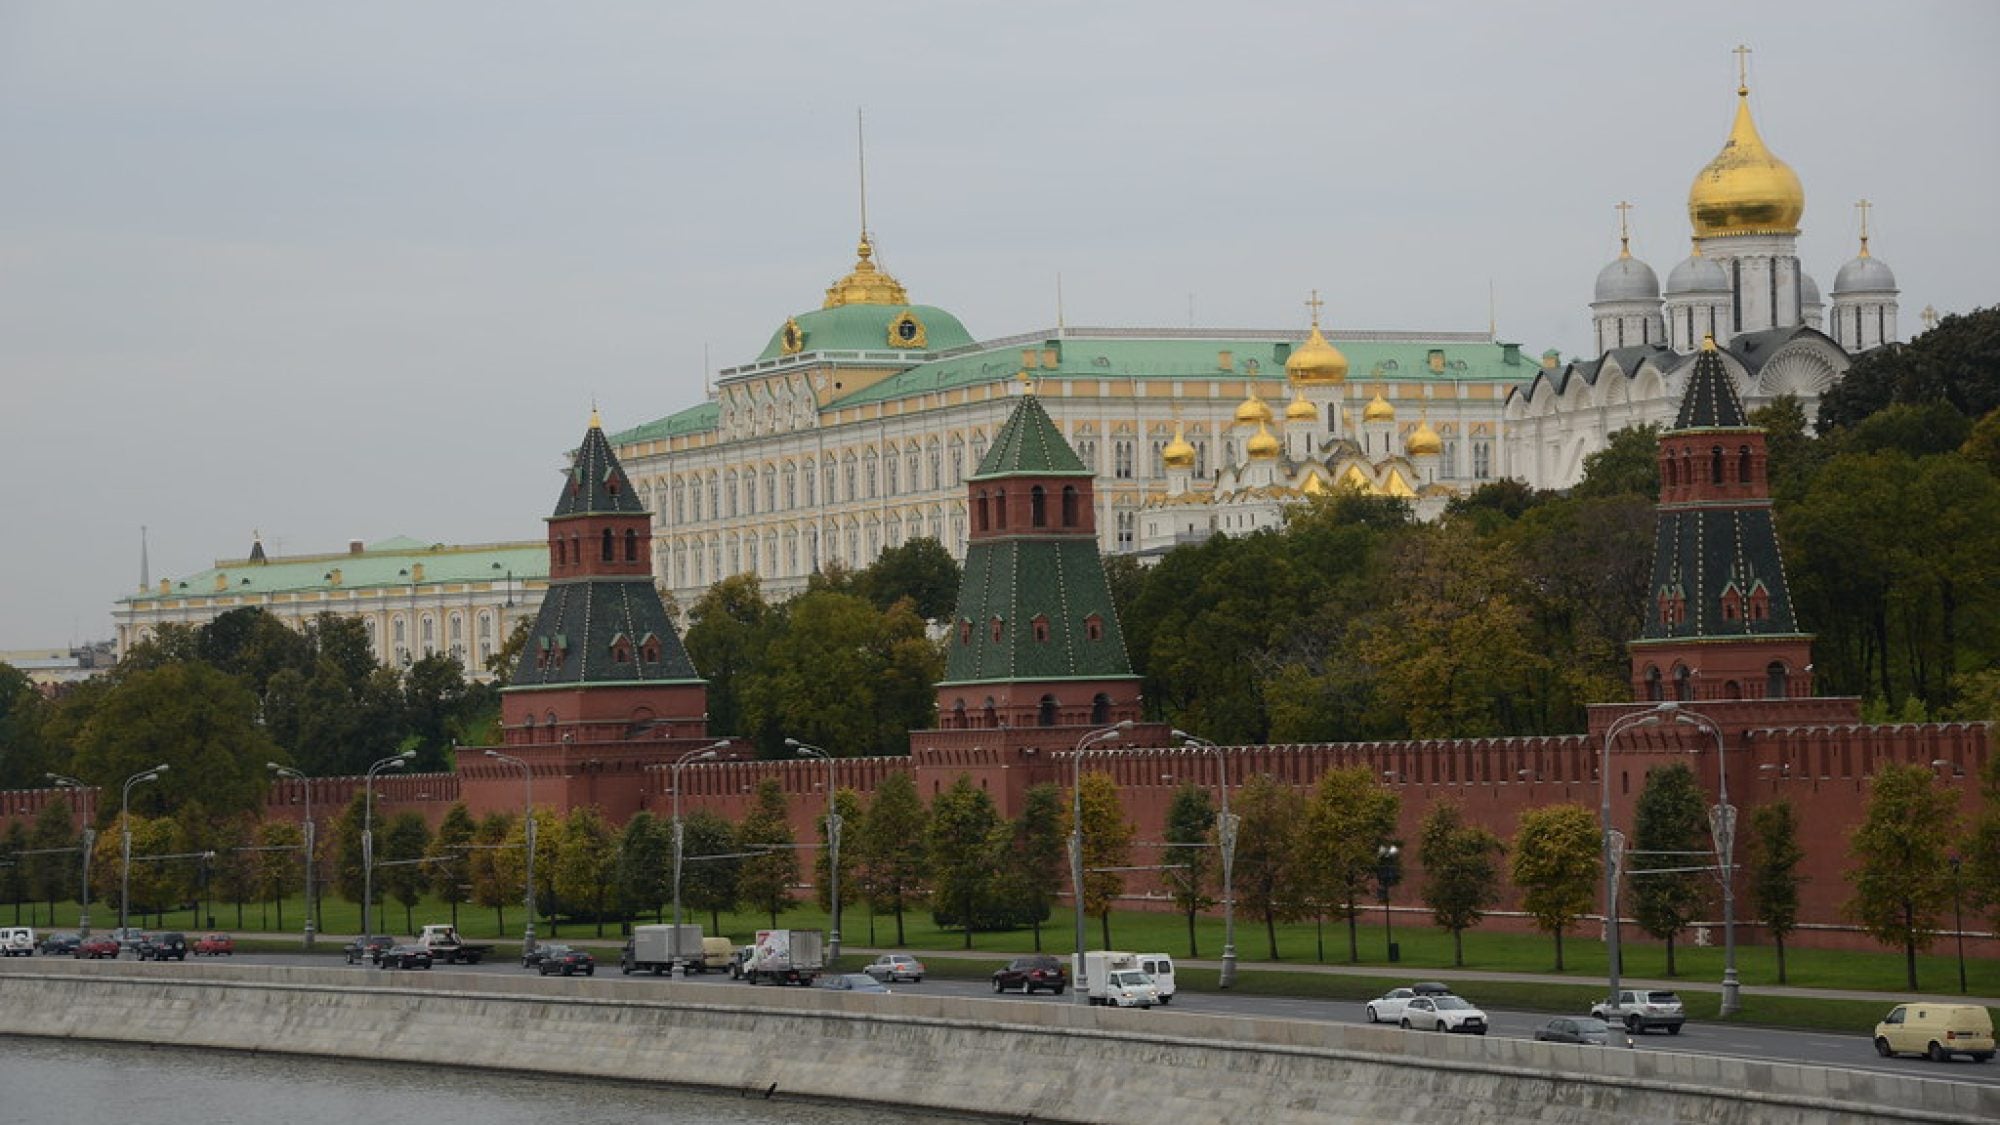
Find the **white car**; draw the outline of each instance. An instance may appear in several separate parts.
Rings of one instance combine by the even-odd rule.
[[[1663,1027],[1671,1034],[1678,1035],[1685,1021],[1684,1007],[1677,994],[1670,990],[1622,990],[1610,1001],[1592,1005],[1591,1015],[1612,1024],[1622,1024],[1630,1034],[1641,1034],[1656,1027]]]
[[[1368,1003],[1366,1007],[1366,1016],[1369,1023],[1387,1022],[1394,1023],[1401,1019],[1410,1001],[1418,995],[1412,988],[1403,987],[1390,990],[1384,995]]]
[[[898,981],[922,982],[925,971],[923,963],[915,957],[907,954],[883,954],[864,967],[863,972],[878,982],[887,983]]]
[[[1486,1014],[1459,996],[1414,996],[1405,1007],[1399,1026],[1408,1029],[1440,1031],[1484,1035],[1489,1023]]]

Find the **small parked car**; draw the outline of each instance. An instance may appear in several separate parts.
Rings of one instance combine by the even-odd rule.
[[[1399,1025],[1405,1029],[1441,1031],[1481,1035],[1486,1034],[1488,1023],[1486,1014],[1462,998],[1453,995],[1413,997],[1406,1006]]]
[[[1991,1013],[1981,1005],[1913,1002],[1896,1006],[1874,1029],[1874,1045],[1878,1055],[1887,1058],[1899,1053],[1915,1053],[1924,1055],[1934,1062],[1945,1062],[1954,1054],[1965,1054],[1975,1062],[1983,1063],[1995,1057],[1996,1044]]]
[[[64,932],[47,935],[41,944],[40,951],[43,955],[72,955],[82,940],[77,933]]]
[[[164,932],[157,935],[146,935],[133,947],[138,960],[164,961],[169,959],[185,961],[190,951],[185,935],[179,932]]]
[[[395,945],[382,952],[378,962],[383,969],[430,969],[433,965],[433,959],[429,949],[419,945]]]
[[[85,939],[81,939],[73,952],[74,957],[80,959],[92,959],[117,958],[121,951],[120,943],[108,936],[100,935]]]
[[[1039,989],[1062,995],[1070,982],[1067,969],[1057,957],[1046,955],[1033,955],[1015,958],[1005,967],[995,972],[992,978],[993,990],[997,993],[1017,988],[1025,994],[1031,994]]]
[[[1586,1045],[1605,1045],[1609,1042],[1610,1028],[1605,1021],[1592,1017],[1574,1017],[1564,1016],[1552,1018],[1536,1030],[1534,1038],[1538,1041]]]
[[[537,944],[533,949],[525,950],[522,956],[522,967],[527,968],[537,968],[550,950],[564,948],[562,945]]]
[[[1365,1013],[1369,1023],[1389,1022],[1394,1023],[1400,1020],[1406,1007],[1417,994],[1411,987],[1398,987],[1367,1003]]]
[[[888,994],[891,990],[873,975],[864,972],[830,975],[820,979],[818,987],[829,990]]]
[[[923,963],[911,954],[891,954],[880,955],[875,961],[864,967],[863,972],[868,976],[882,983],[889,983],[902,980],[921,984],[925,971]]]
[[[233,956],[234,950],[233,936],[225,934],[208,934],[195,941],[192,948],[193,953],[199,956]]]
[[[589,976],[594,975],[595,959],[588,951],[565,945],[541,946],[541,958],[537,964],[540,975],[551,975],[555,972],[567,977],[577,973]]]
[[[1609,1023],[1622,1024],[1629,1033],[1640,1034],[1657,1027],[1663,1027],[1671,1034],[1679,1034],[1685,1020],[1684,1008],[1678,995],[1671,990],[1620,990],[1610,1001],[1592,1005],[1591,1015]]]
[[[397,944],[396,939],[387,935],[374,935],[352,939],[344,948],[343,953],[347,964],[352,965],[360,964],[364,960],[379,965],[383,953]]]

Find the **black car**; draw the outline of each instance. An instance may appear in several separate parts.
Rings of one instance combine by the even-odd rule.
[[[47,936],[40,945],[40,952],[44,955],[54,955],[73,956],[82,939],[76,933],[55,933]]]
[[[178,932],[164,932],[156,935],[146,935],[140,938],[134,947],[137,960],[164,961],[170,959],[186,961],[189,949],[185,934]]]
[[[364,959],[376,964],[380,964],[384,952],[398,944],[393,937],[385,935],[375,935],[364,937],[357,937],[343,948],[346,963],[350,965],[360,964]]]
[[[433,964],[432,956],[428,949],[417,945],[393,945],[381,953],[378,962],[383,969],[431,969]]]
[[[587,951],[567,946],[556,945],[543,947],[540,951],[542,955],[537,967],[540,975],[550,975],[558,972],[565,976],[576,974],[594,975],[594,957]]]
[[[1554,1017],[1535,1031],[1534,1038],[1539,1041],[1588,1045],[1606,1045],[1609,1039],[1610,1030],[1605,1021],[1592,1017]]]
[[[1046,955],[1016,957],[1006,967],[995,972],[992,978],[993,989],[996,993],[1017,988],[1027,995],[1041,989],[1058,995],[1063,994],[1068,985],[1068,972],[1057,957]]]

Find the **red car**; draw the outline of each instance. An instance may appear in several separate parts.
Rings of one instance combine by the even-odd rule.
[[[73,953],[75,957],[81,959],[118,958],[120,951],[119,943],[110,937],[93,936],[80,942]]]
[[[192,950],[195,955],[219,956],[226,955],[234,956],[234,938],[226,934],[209,934],[193,942]]]

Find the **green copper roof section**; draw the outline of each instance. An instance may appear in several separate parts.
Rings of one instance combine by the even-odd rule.
[[[535,623],[508,685],[510,689],[562,685],[702,682],[666,614],[660,597],[650,579],[576,579],[552,583],[542,602]],[[657,660],[644,659],[649,648],[656,650]]]
[[[523,584],[547,580],[549,548],[542,542],[454,546],[399,537],[369,545],[360,553],[345,552],[300,556],[272,556],[265,561],[217,560],[214,566],[168,583],[168,593],[161,594],[157,583],[145,591],[120,599],[120,604],[141,605],[152,602],[190,598],[312,593],[330,590],[409,589],[415,581],[416,566],[422,566],[421,587],[486,582]]]
[[[1794,636],[1800,633],[1768,501],[1746,504],[1689,508],[1662,508],[1657,516],[1655,560],[1646,621],[1638,643],[1707,638],[1756,638]],[[1756,617],[1749,608],[1754,599],[1769,607],[1764,616]],[[1736,606],[1733,618],[1724,611],[1728,601]],[[1678,608],[1670,617],[1665,608],[1670,605]]]
[[[1733,384],[1715,349],[1706,348],[1699,352],[1681,402],[1675,429],[1744,428],[1749,424]]]
[[[1022,396],[970,479],[979,480],[1010,476],[1040,476],[1060,475],[1093,477],[1061,435],[1036,396],[1027,394]]]
[[[1025,537],[975,541],[969,546],[952,633],[946,638],[947,668],[943,686],[994,681],[1128,678],[1133,674],[1095,543],[1088,539],[1041,539]]]
[[[940,308],[926,305],[882,305],[857,303],[803,313],[792,318],[800,333],[800,344],[793,354],[835,351],[887,352],[900,349],[891,340],[892,325],[907,311],[923,326],[924,343],[905,352],[914,360],[976,343],[956,316]],[[785,326],[778,328],[755,363],[785,357]]]
[[[989,344],[972,351],[921,363],[833,403],[840,408],[1011,379],[1022,370],[1022,351],[1057,351],[1057,363],[1029,371],[1037,380],[1052,381],[1138,377],[1232,381],[1251,377],[1278,387],[1285,382],[1284,362],[1305,336],[1270,332],[1233,336],[1148,336],[1143,329],[1096,337],[1081,329],[1046,338],[1024,337]],[[1460,381],[1527,384],[1542,368],[1517,345],[1480,338],[1342,339],[1329,334],[1329,339],[1350,361],[1347,383]],[[1230,352],[1230,368],[1221,367],[1222,352]]]
[[[615,446],[668,438],[694,433],[715,431],[719,421],[719,405],[714,402],[705,402],[663,418],[612,435],[607,439]]]
[[[598,514],[643,515],[645,511],[600,427],[594,424],[589,428],[572,461],[567,480],[551,518],[562,518]]]

